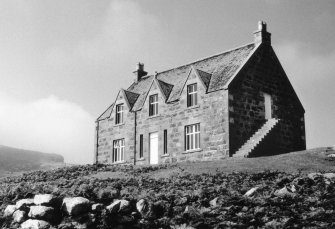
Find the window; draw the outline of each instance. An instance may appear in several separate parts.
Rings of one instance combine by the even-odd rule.
[[[194,84],[188,85],[187,88],[187,107],[189,107],[197,105],[197,85],[196,83]]]
[[[149,98],[149,116],[153,116],[158,114],[158,94],[154,94],[156,95],[151,95]]]
[[[114,140],[113,145],[113,162],[120,162],[124,161],[124,153],[125,143],[124,139],[120,139],[118,140]]]
[[[119,124],[123,123],[123,117],[124,109],[124,105],[122,104],[120,104],[116,106],[116,115],[115,124]]]
[[[164,152],[163,150],[164,154],[167,154],[167,131],[165,128],[164,133]]]
[[[190,125],[185,127],[185,149],[186,151],[191,150],[200,149],[200,124],[193,124],[195,125]]]
[[[143,158],[143,136],[141,133],[140,138],[140,152],[139,157],[142,158]]]

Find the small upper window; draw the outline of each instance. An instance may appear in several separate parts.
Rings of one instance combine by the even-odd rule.
[[[194,84],[188,85],[187,88],[187,107],[196,106],[198,104],[197,97],[197,85],[196,83]]]
[[[123,120],[124,106],[123,104],[120,104],[116,106],[116,115],[115,124],[119,124],[123,123],[124,119]]]
[[[151,95],[149,98],[149,116],[153,116],[158,114],[158,94],[154,94],[156,95]]]

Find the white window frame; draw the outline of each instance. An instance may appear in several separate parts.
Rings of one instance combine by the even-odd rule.
[[[149,98],[149,116],[153,116],[158,115],[158,94],[153,94],[155,95],[150,95]]]
[[[124,120],[123,118],[124,112],[124,104],[119,104],[117,105],[116,106],[116,111],[115,122],[116,126],[118,124],[122,124]]]
[[[187,86],[187,107],[192,107],[198,105],[198,100],[197,96],[198,94],[198,90],[197,83],[192,84],[188,85]]]
[[[186,126],[185,127],[185,149],[186,151],[190,151],[200,149],[200,123],[195,124]]]
[[[113,163],[123,162],[124,161],[125,147],[125,142],[124,138],[122,139],[118,139],[113,141],[113,153],[112,157]]]

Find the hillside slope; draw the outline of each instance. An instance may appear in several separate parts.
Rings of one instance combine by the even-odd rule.
[[[14,204],[20,199],[33,197],[37,194],[50,193],[61,200],[66,197],[80,196],[89,199],[91,203],[101,204],[99,211],[88,208],[89,213],[76,217],[65,215],[56,222],[51,222],[56,229],[72,228],[98,228],[102,229],[121,228],[167,228],[187,228],[191,229],[204,228],[259,228],[335,228],[335,173],[311,173],[315,172],[329,172],[334,171],[335,159],[329,156],[335,152],[329,148],[318,149],[256,159],[238,159],[213,162],[204,162],[150,166],[139,166],[125,165],[121,166],[101,165],[71,166],[49,171],[38,171],[24,174],[20,176],[0,179],[0,227],[8,229],[20,228],[20,224],[13,222],[11,217],[2,217],[4,210],[8,204]],[[112,202],[121,199],[130,208],[124,211],[118,210],[111,210]],[[140,208],[142,202],[147,204]],[[119,203],[118,208],[122,209]]]
[[[49,154],[36,151],[27,150],[4,146],[0,145],[0,177],[7,175],[10,173],[22,172],[41,169],[46,165],[50,165],[51,168],[55,166],[52,165],[60,164],[64,163],[64,159],[61,155],[53,154]]]

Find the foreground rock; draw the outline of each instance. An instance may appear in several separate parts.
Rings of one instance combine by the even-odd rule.
[[[244,196],[249,197],[251,197],[255,195],[259,189],[259,187],[255,187],[247,191],[244,195]]]
[[[55,217],[55,212],[54,208],[45,206],[31,206],[30,209],[28,216],[31,218],[38,219],[40,219],[48,221],[52,221],[53,217]]]
[[[149,210],[149,206],[148,202],[144,199],[140,199],[142,200],[139,200],[136,204],[137,211],[142,215],[146,215],[147,214]]]
[[[63,201],[63,210],[69,215],[77,215],[88,212],[90,210],[91,206],[90,207],[90,202],[88,199],[81,197],[74,197],[72,198],[65,198]]]
[[[274,195],[278,197],[282,197],[287,196],[293,197],[296,195],[292,192],[286,187],[283,188],[278,190],[277,189],[274,193]]]
[[[50,224],[47,222],[42,220],[38,220],[30,219],[21,224],[21,228],[24,229],[48,229],[50,228]]]
[[[16,204],[16,208],[18,209],[22,209],[22,208],[30,206],[34,204],[34,200],[32,199],[23,199],[19,200]]]
[[[37,205],[50,206],[54,206],[56,203],[56,197],[50,194],[37,194],[39,195],[35,195],[34,200],[34,204]]]
[[[21,223],[25,221],[26,219],[27,213],[24,211],[18,210],[14,212],[13,217],[13,221],[17,223]]]
[[[4,217],[8,217],[13,215],[13,214],[17,209],[16,205],[8,205],[5,209],[4,213]]]

